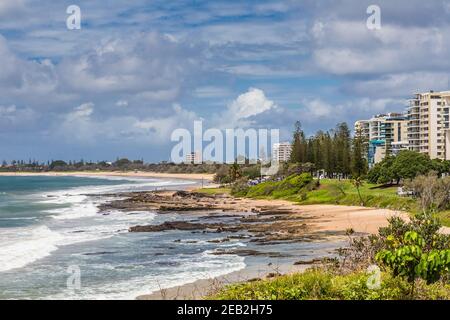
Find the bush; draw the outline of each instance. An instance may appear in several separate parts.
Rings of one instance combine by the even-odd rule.
[[[449,269],[450,265],[450,236],[438,233],[440,226],[439,222],[428,215],[422,214],[406,222],[396,217],[390,219],[388,227],[380,228],[379,234],[366,237],[351,238],[350,247],[339,250],[341,258],[337,266],[310,269],[302,273],[280,276],[270,280],[263,280],[227,286],[210,298],[216,299],[269,300],[280,299],[285,300],[322,299],[356,300],[423,299],[450,299]],[[386,268],[381,274],[380,288],[373,289],[367,284],[371,274],[363,271],[377,260],[381,262]],[[351,237],[353,231],[349,230],[347,234]]]
[[[239,180],[234,183],[231,189],[231,194],[235,196],[246,196],[249,189],[249,187],[245,178]]]
[[[431,172],[427,175],[420,175],[413,180],[405,183],[405,189],[414,193],[419,198],[421,207],[423,211],[444,210],[448,208],[450,200],[450,177],[437,178],[439,177],[435,172]]]
[[[281,181],[269,181],[261,183],[255,186],[250,187],[246,195],[249,197],[265,197],[282,198],[291,196],[299,194],[301,191],[310,186],[313,187],[313,179],[310,173],[303,173],[299,175],[294,174]]]
[[[323,269],[311,269],[302,273],[298,273],[291,275],[280,276],[271,280],[263,280],[240,284],[231,285],[226,287],[210,298],[214,299],[235,300],[351,300],[379,300],[402,299],[408,298],[409,292],[409,286],[407,282],[401,278],[393,277],[387,273],[381,273],[381,287],[378,289],[369,289],[367,285],[369,274],[365,272],[359,272],[343,275],[337,275]],[[424,282],[419,282],[417,285],[420,290],[420,295],[416,298],[425,299],[450,299],[450,285],[443,283],[437,283],[428,287]]]

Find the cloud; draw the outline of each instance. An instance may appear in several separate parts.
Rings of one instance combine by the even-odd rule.
[[[150,93],[166,91],[177,87],[189,70],[195,67],[195,50],[174,41],[169,37],[153,32],[128,38],[122,38],[109,41],[99,46],[94,50],[77,58],[68,58],[61,63],[60,74],[63,81],[70,89],[83,92],[97,92],[134,93],[145,92]]]
[[[315,47],[313,53],[314,61],[320,69],[337,75],[358,74],[382,74],[388,72],[404,72],[414,70],[438,70],[444,68],[448,68],[450,64],[446,58],[450,54],[449,35],[450,28],[446,25],[439,28],[430,26],[410,27],[384,23],[381,29],[374,31],[370,30],[360,21],[331,21],[329,22],[317,22],[311,30],[314,40]]]
[[[374,113],[402,110],[408,97],[416,91],[448,89],[450,64],[450,18],[449,1],[379,0],[382,13],[382,30],[370,31],[366,26],[368,0],[325,0],[244,2],[216,1],[190,3],[159,1],[136,0],[131,3],[125,0],[109,1],[107,11],[101,2],[92,1],[82,4],[83,28],[80,32],[71,32],[65,29],[65,8],[55,1],[43,0],[36,6],[34,0],[1,0],[0,6],[0,62],[0,98],[2,143],[9,157],[33,157],[37,151],[45,160],[53,149],[80,157],[92,153],[117,154],[117,150],[147,152],[149,159],[159,158],[152,146],[164,145],[172,128],[188,127],[201,115],[205,120],[205,125],[222,128],[232,127],[279,128],[289,134],[295,120],[300,120],[308,133],[332,127],[339,121],[352,122],[358,118],[368,118]],[[13,141],[19,134],[22,141]]]
[[[199,98],[221,98],[229,96],[231,93],[230,89],[226,87],[210,86],[202,86],[204,87],[199,87],[195,89],[193,95]]]
[[[73,112],[69,113],[66,118],[66,120],[70,122],[75,121],[82,119],[89,119],[92,114],[94,111],[94,103],[90,102],[89,103],[85,103],[75,108]]]
[[[0,5],[0,17],[10,14],[18,12],[24,9],[25,7],[25,1],[23,0],[1,0]]]
[[[129,104],[127,100],[119,100],[116,102],[116,106],[119,107],[128,107]]]
[[[445,72],[411,72],[409,73],[403,73],[383,75],[372,79],[362,80],[345,85],[343,88],[346,93],[355,93],[362,96],[379,97],[407,97],[416,92],[425,92],[431,90],[439,91],[440,90],[449,90],[450,74]]]
[[[111,142],[124,143],[132,142],[140,145],[145,144],[150,147],[153,145],[162,145],[170,143],[170,138],[172,131],[178,128],[191,128],[194,121],[200,119],[195,113],[184,109],[179,105],[176,104],[172,106],[170,115],[163,117],[147,117],[141,119],[135,116],[125,115],[113,116],[106,118],[100,116],[94,117],[95,111],[93,102],[87,102],[75,108],[70,112],[63,116],[63,121],[54,128],[58,135],[63,137],[72,144],[77,143],[85,143],[91,145],[98,143],[99,139]]]
[[[21,131],[27,131],[27,129],[35,120],[35,115],[33,111],[29,108],[18,108],[14,105],[6,106],[0,106],[0,132]]]
[[[269,100],[261,89],[251,88],[248,91],[240,95],[228,105],[227,109],[217,117],[215,122],[217,123],[218,127],[225,128],[244,127],[249,126],[255,123],[253,118],[267,111],[276,109],[277,107],[273,101]]]

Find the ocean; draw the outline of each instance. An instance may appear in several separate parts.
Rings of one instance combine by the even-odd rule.
[[[153,212],[129,212],[111,211],[100,215],[96,205],[111,199],[103,195],[126,191],[139,191],[165,188],[176,189],[189,185],[191,181],[110,177],[92,177],[0,176],[0,299],[134,299],[140,295],[206,278],[218,276],[245,268],[244,258],[233,255],[211,255],[212,250],[222,247],[226,248],[245,246],[239,241],[220,244],[205,241],[218,237],[214,234],[208,235],[177,231],[154,233],[128,233],[128,227],[141,224],[156,224],[180,218],[175,214],[158,215]]]

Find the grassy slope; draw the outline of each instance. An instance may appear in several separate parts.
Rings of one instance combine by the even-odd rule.
[[[195,192],[203,193],[208,194],[212,194],[210,195],[217,194],[229,194],[231,190],[230,188],[226,188],[222,187],[220,188],[206,188],[196,189]]]
[[[399,278],[392,278],[390,275],[383,273],[381,280],[381,288],[376,290],[372,290],[367,287],[367,282],[369,275],[365,272],[358,272],[346,275],[336,275],[320,269],[311,269],[302,273],[280,276],[273,279],[230,285],[209,298],[211,299],[240,300],[302,300],[306,299],[311,300],[332,300],[336,299],[341,300],[369,300],[409,299],[410,287],[407,282]],[[450,299],[450,285],[439,282],[431,285],[426,285],[423,281],[418,281],[416,290],[417,294],[414,298],[419,299]]]
[[[285,184],[280,188],[280,182],[266,182],[250,188],[246,195],[237,195],[258,199],[283,199],[292,201],[303,205],[314,204],[326,204],[353,205],[357,206],[361,205],[356,187],[348,180],[341,181],[329,179],[320,179],[320,187],[311,190],[300,183],[301,188],[295,187],[291,187]],[[397,186],[384,187],[374,184],[364,183],[360,190],[365,206],[379,208],[386,208],[396,210],[400,210],[412,213],[416,213],[419,209],[416,200],[409,197],[402,197],[397,195]],[[195,191],[211,194],[215,194],[230,193],[230,188],[203,188]],[[450,227],[450,210],[438,214],[443,224]],[[297,183],[300,181],[292,181]]]
[[[264,189],[270,190],[272,182],[266,183],[266,187],[262,184],[251,188],[247,196],[255,198],[273,198],[290,200],[304,205],[311,204],[328,204],[351,205],[362,205],[356,188],[350,181],[346,180],[341,181],[328,179],[321,179],[319,187],[312,190],[305,188],[298,192],[293,193],[287,190],[273,192],[264,192]],[[397,190],[397,186],[387,187],[382,187],[373,184],[365,183],[360,190],[365,206],[369,207],[384,208],[388,208],[396,210],[401,210],[413,212],[417,211],[417,205],[414,199],[407,197],[401,197],[396,194]]]
[[[339,181],[326,179],[322,179],[320,183],[320,187],[307,193],[306,198],[299,199],[300,204],[329,204],[352,205],[361,205],[361,201],[358,195],[357,188],[349,181]],[[397,186],[387,187],[383,187],[368,183],[366,183],[360,187],[360,192],[365,206],[369,207],[384,208],[414,212],[417,210],[417,205],[414,199],[407,197],[401,197],[396,194],[397,190]]]

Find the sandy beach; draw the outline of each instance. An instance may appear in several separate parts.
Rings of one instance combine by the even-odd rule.
[[[120,171],[75,171],[71,172],[0,172],[0,176],[107,176],[124,177],[147,178],[178,179],[197,180],[203,180],[209,182],[213,180],[214,174],[186,173],[168,173],[136,171],[126,171],[128,172]]]
[[[387,218],[394,216],[399,216],[404,219],[408,219],[407,213],[383,209],[377,209],[361,207],[355,207],[332,205],[312,205],[302,206],[293,204],[287,201],[279,200],[270,201],[266,200],[257,200],[241,199],[245,204],[255,207],[264,207],[268,205],[278,205],[280,210],[292,210],[308,220],[308,225],[313,233],[326,233],[333,234],[344,233],[347,229],[351,228],[357,233],[368,234],[377,232],[380,227],[387,226]],[[276,265],[258,264],[260,265],[247,267],[245,269],[222,276],[213,278],[199,280],[192,283],[161,290],[150,294],[137,297],[140,300],[147,300],[200,299],[208,295],[213,293],[224,286],[234,283],[243,282],[255,279],[265,278],[276,270],[277,273],[286,274],[297,272],[302,272],[311,265],[300,265],[286,264]]]
[[[230,237],[223,235],[230,231],[236,237],[242,232],[250,233],[250,243],[255,243],[263,246],[252,247],[253,250],[237,250],[224,253],[251,256],[268,255],[260,248],[272,246],[276,251],[277,245],[289,244],[293,249],[305,242],[347,241],[346,230],[351,229],[358,235],[376,233],[379,228],[387,225],[389,217],[397,216],[408,220],[408,213],[385,209],[332,205],[300,205],[284,200],[263,200],[243,198],[235,198],[225,194],[219,195],[204,195],[193,192],[167,192],[129,194],[130,198],[106,205],[103,209],[107,210],[114,208],[126,211],[152,210],[161,214],[175,212],[180,215],[194,215],[196,219],[180,222],[165,223],[160,225],[138,226],[129,229],[133,232],[159,232],[167,230],[177,230],[218,233],[219,241],[232,241]],[[309,266],[301,264],[296,265],[291,261],[278,264],[268,263],[269,259],[262,257],[257,265],[250,265],[243,269],[223,276],[208,278],[180,286],[162,289],[147,295],[137,297],[137,299],[198,299],[227,284],[259,278],[264,278],[275,271],[282,274],[301,271]],[[233,223],[226,219],[237,216]]]

